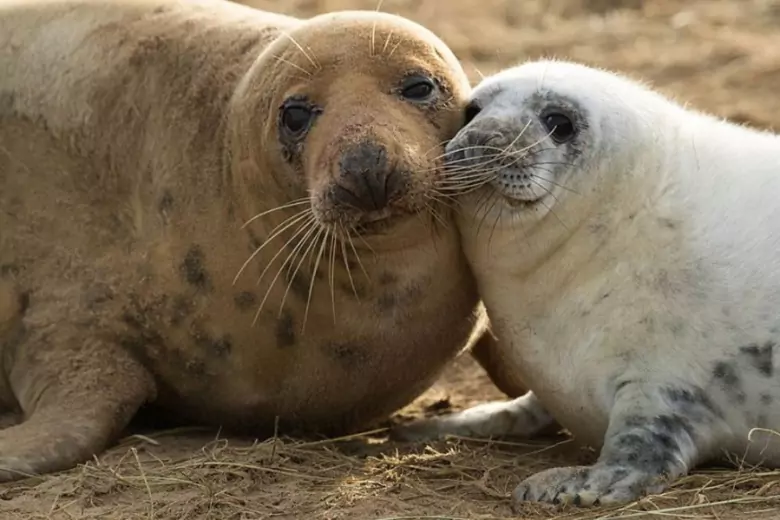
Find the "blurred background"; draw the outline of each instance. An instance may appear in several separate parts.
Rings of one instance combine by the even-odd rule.
[[[699,108],[759,127],[773,127],[780,117],[780,0],[336,0],[238,0],[254,7],[305,17],[329,11],[348,9],[377,9],[411,18],[436,32],[455,51],[473,80],[519,61],[541,57],[565,58],[623,71]]]

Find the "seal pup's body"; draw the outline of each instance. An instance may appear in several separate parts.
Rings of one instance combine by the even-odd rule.
[[[454,185],[468,175],[472,188],[459,199],[463,209],[457,222],[505,363],[533,392],[508,403],[491,403],[440,419],[418,423],[396,434],[416,438],[450,433],[531,434],[554,418],[583,442],[602,449],[594,466],[556,468],[533,475],[516,488],[514,501],[573,502],[579,504],[624,502],[662,489],[700,463],[728,454],[749,464],[780,465],[780,431],[780,255],[780,136],[732,124],[685,108],[639,84],[615,74],[563,62],[531,62],[485,79],[474,91],[467,124],[448,146]]]
[[[342,12],[302,21],[221,1],[126,0],[32,1],[0,2],[0,338],[2,349],[1,407],[23,413],[24,422],[0,432],[0,480],[63,469],[101,453],[145,402],[178,419],[266,434],[278,423],[281,432],[314,431],[327,434],[353,430],[404,405],[428,387],[446,363],[467,344],[478,316],[476,288],[461,253],[456,230],[435,192],[443,143],[460,127],[469,83],[449,49],[427,30],[400,17],[370,12]]]

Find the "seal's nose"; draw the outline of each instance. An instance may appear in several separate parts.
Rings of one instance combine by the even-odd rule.
[[[340,177],[337,181],[334,194],[337,201],[363,211],[377,211],[386,207],[388,203],[397,194],[401,187],[400,176],[392,167],[387,157],[387,152],[384,147],[372,142],[361,142],[347,149],[343,155],[340,164]]]

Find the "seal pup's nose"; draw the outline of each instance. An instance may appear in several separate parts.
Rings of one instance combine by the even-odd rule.
[[[384,147],[371,142],[363,142],[352,146],[343,154],[340,164],[340,177],[337,182],[334,195],[337,200],[342,203],[363,211],[377,211],[385,208],[399,191],[401,186],[400,175],[392,167],[387,157],[387,152]]]

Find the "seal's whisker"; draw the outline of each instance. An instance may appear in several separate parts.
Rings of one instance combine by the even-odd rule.
[[[490,192],[485,202],[483,207],[484,211],[477,227],[477,234],[479,234],[487,218],[490,213],[495,207],[498,201],[498,195],[494,192]],[[488,207],[488,202],[490,204]]]
[[[430,216],[443,227],[447,229],[448,225],[447,222],[441,217],[433,206],[425,201],[424,206]]]
[[[340,242],[345,268],[355,297],[359,302],[360,300],[349,265],[348,256],[346,248],[346,241],[342,239]],[[348,237],[348,230],[341,223],[340,225],[341,233],[343,237]]]
[[[401,38],[393,47],[387,56],[387,58],[391,58],[394,53],[400,46],[405,40],[406,39]]]
[[[347,237],[351,248],[358,264],[366,278],[370,281],[371,279],[362,261],[354,244],[351,233],[347,233]]]
[[[317,237],[322,233],[322,226],[314,225],[306,233],[298,244],[293,249],[284,262],[274,278],[274,283],[287,265],[287,276],[289,279],[280,303],[279,304],[279,317],[284,311],[284,305],[293,283],[297,277],[301,269],[301,265],[305,262]],[[295,259],[301,252],[303,253],[294,270],[291,271]],[[310,273],[313,279],[316,273]],[[304,248],[307,243],[309,245]]]
[[[235,284],[243,272],[252,260],[259,254],[261,250],[275,238],[295,224],[309,217],[314,217],[310,207],[308,207],[303,210],[289,217],[272,230],[271,234],[261,245],[257,247],[249,257],[242,265],[233,280],[233,286]]]
[[[543,200],[539,200],[539,204],[540,202],[558,221],[567,232],[571,231],[570,230],[569,228],[557,214],[553,209],[545,204]]]
[[[325,249],[330,231],[326,228],[324,228],[320,231],[324,231],[319,249],[313,271],[310,281],[309,289],[306,306],[305,307],[303,321],[301,331],[302,335],[305,332],[311,301],[317,273],[322,256]],[[322,234],[318,234],[317,238],[315,240],[315,244],[321,235]]]
[[[293,36],[285,31],[280,31],[280,33],[289,39],[300,51],[314,67],[318,71],[321,67],[313,58],[309,53],[307,53],[303,46],[298,43]]]
[[[371,38],[371,42],[370,53],[369,55],[373,57],[375,54],[376,31],[377,25],[377,21],[375,18],[372,25]],[[375,12],[379,13],[383,0],[378,0],[377,6]]]
[[[304,235],[302,240],[298,242],[291,252],[287,256],[274,277],[271,281],[259,306],[254,317],[253,326],[258,319],[271,292],[275,284],[285,267],[299,248],[311,231],[317,228],[317,221],[315,216],[311,214],[311,218],[301,225],[298,229],[286,242],[272,258],[258,277],[257,284],[259,284],[275,260],[282,252],[286,251],[288,246],[302,234]],[[290,278],[291,285],[293,278]]]
[[[393,30],[389,31],[389,32],[385,42],[383,46],[381,54],[383,54],[385,53],[390,42],[393,34]]]
[[[503,213],[504,207],[503,205],[498,207],[498,211],[495,217],[488,240],[488,244],[489,246],[492,241],[492,239],[499,221],[500,221]]]
[[[312,77],[312,73],[308,71],[304,68],[291,61],[284,58],[280,56],[273,56],[276,60],[292,67],[296,69],[305,74],[308,78]]]
[[[329,281],[331,293],[332,313],[334,326],[337,321],[336,317],[335,298],[335,269],[336,247],[336,233],[331,231],[330,235],[331,239],[329,253],[329,264],[328,268],[329,272]]]
[[[306,197],[304,198],[298,199],[262,212],[252,217],[244,223],[241,227],[242,230],[244,228],[249,224],[255,220],[269,214],[280,210],[302,205],[305,204],[310,203],[310,197]]]
[[[452,192],[459,193],[463,193],[469,190],[478,188],[486,185],[495,180],[496,176],[483,177],[485,178],[476,179],[466,182],[460,182],[453,184],[441,184],[438,188],[439,193],[447,193]]]

